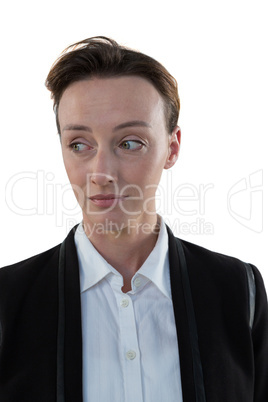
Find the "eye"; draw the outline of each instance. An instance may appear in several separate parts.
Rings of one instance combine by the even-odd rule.
[[[143,147],[143,143],[137,140],[124,140],[120,145],[121,148],[127,150],[137,150],[142,148]]]
[[[80,152],[88,148],[88,146],[82,143],[73,143],[69,145],[71,149],[75,152]]]

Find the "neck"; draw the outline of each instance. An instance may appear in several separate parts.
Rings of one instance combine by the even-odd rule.
[[[87,236],[93,245],[106,261],[111,265],[123,276],[124,282],[123,291],[127,291],[131,289],[131,280],[134,275],[143,264],[153,249],[156,243],[160,227],[160,222],[155,213],[155,216],[150,217],[151,219],[145,223],[142,223],[137,221],[126,226],[119,230],[110,230],[100,233],[92,228],[92,223],[85,219],[83,221],[84,230]]]

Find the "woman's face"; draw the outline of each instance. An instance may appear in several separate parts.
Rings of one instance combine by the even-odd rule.
[[[178,156],[180,136],[180,130],[177,126],[171,135],[167,133],[164,112],[164,106],[162,98],[150,82],[140,77],[132,76],[124,76],[117,78],[96,78],[76,82],[67,87],[60,100],[58,113],[61,132],[61,139],[63,158],[67,173],[77,199],[82,209],[84,222],[94,225],[111,225],[110,230],[122,229],[137,222],[141,224],[152,222],[156,218],[155,207],[155,192],[163,170],[172,167]]]

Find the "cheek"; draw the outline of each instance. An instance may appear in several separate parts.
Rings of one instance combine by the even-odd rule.
[[[147,164],[141,164],[134,169],[132,168],[129,175],[128,180],[124,180],[139,187],[146,198],[154,196],[160,180],[163,169],[161,162],[158,165],[151,163]]]
[[[72,190],[76,198],[78,203],[82,209],[85,207],[86,199],[86,173],[83,168],[79,167],[68,161],[67,160],[64,162],[67,175],[70,183],[72,187]]]
[[[82,165],[75,164],[73,161],[67,158],[68,159],[64,159],[64,164],[67,175],[71,184],[76,184],[81,186],[82,187],[86,180],[86,172]]]
[[[160,180],[161,175],[165,165],[167,157],[167,153],[165,152],[157,153],[156,153],[146,160],[142,167],[142,171],[141,174],[144,182],[145,181],[154,183],[159,180]]]

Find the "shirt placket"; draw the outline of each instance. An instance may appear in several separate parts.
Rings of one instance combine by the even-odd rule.
[[[115,293],[117,303],[119,312],[120,342],[122,368],[124,388],[125,400],[127,402],[143,402],[143,396],[141,376],[141,359],[136,326],[134,307],[130,294],[124,294],[120,287]]]

